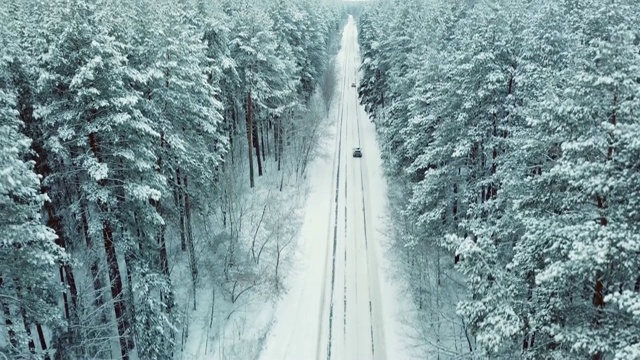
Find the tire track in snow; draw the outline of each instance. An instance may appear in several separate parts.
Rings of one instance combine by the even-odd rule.
[[[348,291],[347,282],[347,246],[344,244],[344,252],[343,291],[344,291],[343,298],[343,340],[346,344],[347,315],[347,295]],[[344,195],[344,237],[343,244],[348,237],[348,232],[347,228],[348,220],[348,211],[347,207],[348,203],[348,170],[349,162],[345,160],[344,185],[345,192]],[[349,136],[348,127],[345,131],[345,143]],[[345,59],[345,74],[348,68],[348,63]],[[348,107],[348,102],[344,102],[343,109]],[[342,97],[345,98],[345,94],[348,89],[346,87]],[[348,83],[347,78],[345,75],[345,82]],[[346,111],[347,115],[350,112]]]
[[[365,245],[367,261],[367,273],[369,273],[369,264],[368,260],[369,255],[368,248],[368,244],[366,207],[365,204],[363,172],[362,167],[360,169],[360,180],[363,197],[362,198],[362,206],[364,230],[363,234],[364,234]],[[373,320],[372,308],[371,293],[371,282],[367,281],[367,286],[369,309],[370,332],[371,340],[371,353],[374,358],[375,356],[374,333]]]

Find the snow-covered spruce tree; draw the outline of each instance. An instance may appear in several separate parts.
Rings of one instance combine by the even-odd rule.
[[[55,243],[68,251],[70,261],[60,261],[55,273],[65,286],[59,309],[68,321],[68,329],[57,327],[52,339],[58,357],[107,357],[120,351],[122,357],[166,358],[171,355],[175,312],[183,299],[175,298],[168,274],[173,262],[182,262],[182,256],[170,257],[174,236],[182,235],[187,256],[183,256],[195,281],[199,277],[197,245],[191,218],[207,214],[218,195],[219,165],[225,146],[222,129],[230,139],[243,128],[247,82],[230,51],[238,44],[230,41],[247,29],[243,13],[219,13],[216,5],[197,0],[174,4],[142,1],[8,1],[11,21],[1,23],[12,27],[7,33],[19,35],[18,48],[23,53],[10,61],[10,82],[15,86],[18,114],[25,126],[19,129],[34,141],[24,158],[35,160],[35,172],[41,177],[40,190],[52,201],[44,202],[44,222],[56,233]],[[255,124],[251,126],[253,148],[280,138],[277,159],[282,160],[285,146],[296,145],[294,130],[305,128],[307,109],[303,99],[313,91],[323,70],[329,24],[335,23],[326,7],[311,3],[296,7],[289,24],[300,31],[300,56],[296,59],[288,45],[273,40],[277,25],[269,18],[272,2],[254,8],[263,19],[255,29],[256,39],[264,40],[269,61],[260,70],[264,89],[253,99]],[[275,126],[276,115],[290,113],[300,109],[301,116],[290,115],[280,126]],[[222,102],[225,125],[220,128]],[[258,155],[266,161],[264,150]],[[239,166],[247,165],[236,157]]]
[[[12,78],[8,68],[17,54],[17,43],[10,43],[18,39],[6,32],[4,27],[0,24],[0,43],[3,47],[0,51],[0,309],[0,318],[3,324],[1,337],[5,341],[6,349],[0,349],[0,353],[11,358],[29,358],[33,357],[49,359],[47,339],[43,328],[57,329],[65,325],[57,306],[57,294],[61,292],[62,288],[54,275],[55,266],[66,259],[64,251],[55,244],[55,235],[52,230],[42,224],[40,212],[44,202],[49,200],[40,190],[40,181],[33,169],[34,162],[27,159],[31,144],[30,140],[21,133],[23,126],[20,120]],[[7,20],[4,14],[0,13],[0,19]]]
[[[510,198],[501,189],[499,176],[508,174],[499,165],[508,154],[508,144],[500,139],[508,137],[517,121],[513,106],[516,87],[515,74],[518,64],[513,55],[518,40],[503,36],[510,33],[519,34],[517,24],[508,23],[510,17],[499,10],[505,8],[505,4],[494,4],[490,9],[477,6],[465,16],[456,15],[461,9],[455,4],[434,9],[436,18],[452,18],[456,31],[446,26],[436,26],[432,32],[439,35],[430,47],[435,49],[435,54],[428,56],[426,64],[432,63],[437,65],[425,68],[413,106],[413,125],[418,129],[404,133],[406,140],[400,142],[400,146],[413,147],[426,143],[426,147],[409,170],[417,184],[407,213],[418,220],[420,227],[420,242],[441,246],[443,235],[452,234],[473,244],[468,253],[459,252],[456,263],[461,255],[464,260],[460,267],[472,283],[472,300],[461,304],[461,314],[471,321],[483,350],[490,349],[494,355],[503,351],[510,355],[509,345],[512,337],[518,343],[519,320],[513,307],[500,304],[510,304],[515,295],[498,291],[502,284],[514,281],[502,269],[510,257],[509,248],[498,243],[511,244],[509,237],[517,236],[518,222],[504,214]],[[501,320],[500,327],[484,321],[488,318]],[[494,43],[502,44],[495,48],[487,45]],[[516,326],[505,326],[505,320]],[[436,269],[439,275],[441,268],[439,264]],[[505,317],[504,309],[511,312]]]
[[[388,159],[391,173],[397,175],[403,173],[414,160],[420,147],[418,142],[404,142],[403,139],[407,139],[412,128],[410,124],[413,119],[410,113],[410,109],[413,103],[413,92],[421,75],[421,70],[425,58],[422,53],[423,45],[416,41],[422,34],[426,34],[422,22],[423,13],[420,2],[412,2],[399,6],[394,6],[392,14],[393,19],[389,22],[378,20],[379,26],[386,24],[387,28],[377,27],[378,31],[384,31],[388,36],[380,40],[380,48],[378,60],[387,76],[383,97],[381,116],[375,119],[376,123],[380,126],[380,139],[384,149],[389,153],[395,154]],[[389,56],[393,53],[398,55]]]
[[[558,75],[567,69],[571,43],[571,33],[565,20],[562,3],[539,1],[526,10],[524,18],[529,19],[521,35],[518,64],[515,77],[517,101],[513,107],[506,153],[503,157],[497,172],[502,181],[501,196],[509,197],[511,210],[518,225],[517,237],[506,265],[511,307],[519,317],[521,329],[513,345],[514,349],[520,349],[526,358],[546,357],[549,353],[563,356],[555,341],[545,326],[556,319],[564,318],[568,314],[556,307],[573,296],[570,288],[554,293],[539,288],[536,283],[537,276],[545,268],[545,260],[556,242],[545,220],[550,214],[563,212],[563,197],[557,195],[565,193],[565,184],[553,180],[549,172],[560,156],[559,147],[566,135],[548,127],[562,121],[562,116],[551,116],[549,110],[555,107],[555,95],[563,91],[566,79]],[[485,330],[491,331],[492,325]]]
[[[22,125],[20,129],[31,141],[31,150],[23,155],[34,162],[34,169],[40,180],[40,192],[50,200],[44,202],[44,221],[56,234],[55,242],[61,249],[69,249],[69,232],[65,225],[71,217],[65,214],[64,206],[72,201],[68,196],[57,191],[49,176],[55,173],[55,163],[49,159],[43,145],[43,130],[37,118],[33,115],[34,105],[35,81],[37,77],[36,60],[46,47],[46,40],[52,36],[42,25],[48,21],[46,14],[50,11],[49,4],[29,1],[9,1],[7,5],[9,19],[1,22],[10,29],[5,39],[13,39],[13,45],[4,48],[9,71],[9,82],[16,95],[16,109]],[[41,344],[50,339],[58,357],[79,350],[83,354],[82,348],[71,344],[83,344],[82,338],[83,326],[79,316],[79,307],[80,299],[75,266],[72,259],[65,257],[60,259],[56,275],[65,288],[60,292],[62,312],[67,321],[67,327],[60,326],[52,328],[52,339],[40,338]]]
[[[13,86],[15,90],[18,114],[23,126],[21,130],[31,141],[31,151],[24,155],[35,162],[34,170],[40,179],[40,192],[46,195],[50,201],[44,202],[44,221],[56,234],[55,244],[64,249],[68,249],[71,242],[69,229],[66,225],[71,217],[65,214],[65,206],[71,202],[70,196],[59,191],[49,177],[56,172],[56,163],[50,159],[43,146],[44,133],[39,120],[33,115],[37,70],[36,60],[46,48],[46,42],[51,36],[47,29],[40,26],[49,20],[45,15],[50,11],[49,4],[29,1],[8,1],[9,19],[3,22],[10,30],[7,39],[13,37],[15,46],[4,49],[10,51],[9,74]],[[58,264],[57,276],[66,289],[61,294],[63,313],[67,321],[67,327],[54,328],[53,341],[58,356],[78,350],[81,355],[83,350],[70,344],[82,344],[83,323],[80,319],[79,294],[76,269],[72,258],[67,257]]]
[[[44,145],[51,156],[65,165],[60,180],[72,180],[66,177],[74,174],[78,201],[87,203],[82,222],[86,221],[87,235],[103,246],[111,296],[110,301],[114,310],[121,355],[125,360],[134,346],[132,323],[133,316],[125,295],[125,283],[117,260],[124,253],[125,261],[129,259],[131,249],[138,249],[148,243],[148,238],[157,232],[163,221],[151,203],[160,199],[165,180],[157,171],[157,158],[153,151],[160,138],[151,121],[141,110],[141,93],[136,90],[145,79],[140,72],[127,64],[127,47],[124,36],[116,31],[119,6],[104,7],[102,3],[79,1],[57,5],[59,9],[49,24],[52,35],[47,53],[41,56],[37,116],[43,119],[43,126],[49,135]],[[124,270],[133,271],[128,263]]]
[[[180,240],[180,250],[186,252],[191,280],[192,308],[197,308],[195,292],[199,281],[199,260],[192,219],[207,203],[216,201],[216,192],[212,191],[218,166],[226,149],[226,140],[222,133],[218,84],[215,80],[219,79],[222,73],[214,59],[208,58],[207,54],[210,49],[202,39],[203,31],[196,29],[194,24],[199,21],[188,16],[189,8],[169,2],[152,2],[136,9],[141,16],[148,14],[153,34],[142,42],[137,42],[135,61],[140,63],[149,80],[141,90],[145,99],[143,112],[153,121],[154,130],[161,134],[154,148],[157,159],[157,171],[167,179],[167,188],[162,190],[162,198],[153,203],[164,222],[154,238],[160,251],[152,256],[145,252],[135,257],[133,289],[136,309],[136,338],[146,345],[138,350],[140,354],[150,358],[161,358],[171,351],[170,342],[158,341],[172,333],[171,324],[176,314],[175,301],[169,277],[170,235],[178,233]],[[159,301],[148,302],[148,294],[154,289],[160,291]],[[149,15],[149,9],[155,10]]]
[[[278,4],[272,8],[273,30],[278,39],[278,47],[276,51],[284,56],[290,56],[291,60],[286,63],[291,69],[285,69],[284,73],[296,72],[294,76],[284,77],[279,87],[289,89],[277,97],[270,99],[263,123],[275,123],[283,136],[278,138],[278,159],[281,168],[284,155],[283,137],[286,136],[290,147],[287,154],[297,176],[304,176],[305,170],[311,155],[310,153],[317,143],[318,127],[321,121],[314,121],[319,115],[321,119],[324,115],[321,107],[317,106],[319,98],[314,96],[320,89],[323,74],[326,70],[329,32],[330,24],[321,7],[310,4],[304,8],[298,8],[295,2]]]
[[[358,34],[361,51],[361,63],[360,67],[361,75],[358,86],[358,93],[360,101],[374,121],[382,118],[381,113],[385,105],[385,92],[387,91],[386,74],[386,70],[383,51],[381,45],[383,31],[386,27],[383,22],[383,18],[378,7],[374,7],[370,11],[363,14],[359,21],[359,30]]]
[[[250,185],[254,187],[253,164],[254,153],[258,167],[258,176],[262,175],[262,161],[258,136],[258,129],[261,124],[260,114],[262,110],[268,111],[282,105],[278,103],[284,101],[283,105],[288,105],[285,100],[290,96],[294,83],[293,78],[295,71],[292,55],[278,52],[286,47],[279,49],[273,29],[272,21],[269,16],[258,7],[241,1],[231,11],[234,22],[230,43],[231,54],[237,65],[237,69],[241,79],[244,96],[243,111],[246,121],[246,131],[249,154]]]
[[[315,92],[322,74],[324,72],[327,59],[328,23],[326,15],[327,11],[315,1],[306,0],[301,2],[290,1],[286,4],[287,10],[290,14],[287,20],[297,31],[290,32],[286,32],[289,37],[288,43],[294,50],[295,61],[298,68],[298,73],[296,77],[298,93],[304,99],[303,104],[308,105],[312,95]],[[274,23],[277,27],[277,22],[275,18]]]
[[[469,314],[477,315],[483,328],[478,331],[478,341],[495,356],[511,342],[514,351],[523,351],[527,358],[554,357],[573,357],[601,359],[609,354],[624,358],[632,357],[637,338],[617,329],[638,329],[638,323],[626,314],[637,297],[635,288],[637,263],[626,260],[628,251],[638,244],[633,228],[634,220],[625,204],[634,197],[634,187],[625,179],[634,179],[633,168],[626,159],[617,164],[615,154],[634,154],[634,143],[617,138],[617,125],[631,124],[626,134],[634,134],[634,116],[638,105],[629,94],[637,91],[637,82],[627,80],[639,77],[633,65],[638,55],[631,26],[638,14],[626,4],[619,3],[604,11],[600,2],[580,4],[567,2],[557,5],[543,3],[515,12],[528,15],[519,18],[530,19],[543,8],[543,18],[511,33],[525,35],[517,42],[524,64],[517,64],[513,102],[510,108],[508,141],[496,174],[502,185],[497,198],[511,202],[497,222],[479,224],[495,234],[512,237],[505,243],[466,242],[458,249],[468,257],[462,268],[472,263],[470,268],[492,278],[487,294],[501,293],[502,307],[485,294],[479,307],[470,302]],[[619,306],[615,299],[618,293],[632,294]],[[556,29],[538,37],[536,31],[539,26]],[[561,15],[571,20],[568,27],[560,19]],[[609,28],[608,23],[620,24],[618,29]],[[626,100],[617,103],[618,94]],[[477,265],[469,257],[481,260]]]
[[[408,231],[412,242],[411,251],[408,255],[411,261],[410,274],[420,283],[416,296],[423,315],[425,338],[438,353],[444,355],[452,351],[461,357],[476,350],[475,341],[468,336],[469,324],[462,316],[456,316],[455,304],[464,298],[464,289],[460,284],[460,277],[452,270],[459,258],[444,249],[446,234],[464,235],[467,231],[462,225],[471,216],[469,209],[485,200],[485,187],[480,187],[476,180],[490,173],[483,158],[482,144],[492,135],[491,122],[491,96],[499,91],[488,86],[483,90],[473,91],[484,86],[488,70],[482,61],[477,61],[474,71],[470,71],[466,63],[471,56],[463,55],[467,35],[460,4],[454,3],[430,4],[425,10],[431,16],[424,21],[430,25],[422,31],[431,40],[419,54],[421,62],[417,65],[415,90],[406,94],[410,119],[409,124],[396,135],[401,151],[395,151],[393,158],[398,165],[413,160],[410,166],[398,168],[411,186],[408,192],[408,205],[404,214],[410,226]],[[453,343],[464,343],[451,349]]]
[[[422,61],[419,80],[385,107],[398,109],[395,116],[378,127],[388,165],[401,174],[406,160],[416,159],[405,175],[412,198],[403,214],[420,226],[406,241],[441,244],[445,236],[469,285],[470,298],[459,305],[459,312],[469,324],[478,346],[473,352],[496,358],[512,358],[520,354],[526,358],[637,358],[637,320],[630,310],[638,302],[637,265],[634,255],[639,242],[635,235],[635,168],[636,144],[630,139],[636,136],[637,91],[638,31],[632,26],[637,20],[639,11],[628,2],[578,1],[554,2],[542,0],[526,4],[510,1],[487,3],[429,3],[428,48],[409,51]],[[379,10],[390,25],[370,43],[388,41],[384,53],[392,54],[403,49],[390,39],[395,22],[393,15],[403,10],[381,6]],[[394,72],[390,61],[385,82],[391,90],[411,73]],[[400,134],[394,153],[387,148],[393,137],[384,134]]]
[[[528,217],[526,236],[545,240],[550,246],[539,248],[544,258],[542,269],[535,275],[536,293],[542,295],[544,313],[548,315],[541,330],[550,340],[547,351],[560,356],[576,356],[595,359],[613,358],[638,358],[638,319],[631,310],[639,302],[637,270],[639,266],[636,254],[640,242],[634,208],[638,197],[637,180],[637,143],[639,102],[637,97],[639,76],[638,31],[634,24],[638,21],[639,10],[630,0],[604,6],[602,1],[565,2],[561,8],[568,21],[570,56],[561,73],[562,86],[556,86],[541,105],[540,118],[550,120],[536,124],[543,135],[560,134],[561,140],[554,148],[556,160],[547,172],[541,171],[540,180],[552,185],[560,206],[537,216]]]
[[[519,65],[517,56],[523,18],[517,4],[508,1],[495,3],[486,7],[479,4],[459,23],[461,31],[456,31],[455,35],[459,45],[452,58],[457,60],[450,81],[452,88],[465,90],[452,94],[457,102],[449,101],[450,110],[456,113],[460,138],[452,149],[455,157],[469,160],[466,167],[461,162],[448,173],[466,172],[460,190],[460,196],[466,204],[465,216],[456,232],[447,231],[443,234],[452,234],[453,246],[460,261],[458,267],[470,283],[471,299],[459,303],[459,313],[468,320],[476,333],[480,351],[509,356],[520,348],[522,323],[514,303],[519,294],[519,279],[506,271],[505,266],[513,255],[512,247],[517,241],[520,234],[520,226],[514,213],[508,210],[511,200],[509,192],[503,191],[503,185],[509,173],[502,171],[502,167],[509,157],[512,149],[510,145],[512,133],[517,131],[518,119],[514,104],[519,101],[518,83],[515,78]]]

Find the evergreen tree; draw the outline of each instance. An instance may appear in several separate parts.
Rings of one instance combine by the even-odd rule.
[[[8,6],[0,8],[0,175],[0,216],[11,223],[1,224],[4,250],[0,251],[0,297],[11,354],[25,355],[52,347],[55,358],[101,358],[115,356],[113,346],[118,342],[120,358],[169,359],[177,348],[178,308],[187,303],[174,289],[175,275],[169,269],[185,266],[191,275],[190,292],[194,310],[198,306],[194,292],[202,283],[202,264],[218,255],[202,251],[202,227],[207,229],[217,208],[227,209],[221,175],[233,164],[243,167],[247,162],[233,155],[235,136],[247,129],[249,151],[256,148],[255,159],[266,162],[265,134],[272,130],[279,164],[297,129],[304,129],[308,103],[325,71],[327,46],[331,33],[329,7],[310,3],[303,5],[286,2],[277,14],[266,10],[278,8],[273,0],[260,5],[247,2],[218,4],[202,1],[150,1],[56,0],[48,2],[8,0]],[[239,120],[244,114],[252,117],[245,130]],[[226,270],[235,263],[231,255],[227,264],[219,264]],[[180,251],[171,252],[174,243],[186,254],[184,262]],[[225,283],[219,278],[210,283]]]
[[[413,225],[402,230],[411,251],[408,258],[411,276],[417,281],[416,302],[424,303],[422,259],[436,256],[437,285],[430,292],[437,294],[448,285],[440,284],[441,272],[454,276],[447,265],[440,264],[439,248],[448,249],[458,270],[467,279],[468,298],[458,302],[458,312],[475,337],[468,341],[470,351],[494,358],[512,358],[520,353],[527,358],[637,358],[637,323],[630,310],[637,303],[638,285],[635,259],[636,237],[634,164],[636,128],[638,73],[638,8],[626,1],[607,4],[601,1],[536,1],[528,3],[507,0],[495,2],[430,2],[388,3],[371,9],[361,21],[361,38],[364,57],[360,99],[378,120],[378,129],[388,170],[402,179],[401,216]],[[415,39],[404,34],[406,27],[417,28]],[[424,12],[426,25],[410,21]],[[379,88],[385,88],[384,114],[380,93]],[[383,67],[385,78],[377,77]]]
[[[63,289],[51,274],[57,263],[65,260],[64,251],[55,244],[55,235],[52,230],[42,224],[40,211],[45,201],[49,201],[46,195],[40,193],[40,180],[33,170],[34,162],[27,160],[31,141],[21,133],[23,125],[19,120],[13,82],[9,70],[17,44],[10,41],[18,40],[7,33],[0,26],[0,38],[4,39],[0,59],[0,230],[0,305],[2,312],[0,316],[8,343],[9,356],[17,358],[28,358],[36,353],[36,335],[38,340],[38,353],[40,358],[49,358],[43,325],[55,330],[62,326],[63,322],[57,307],[56,295]]]
[[[145,234],[153,233],[149,227],[158,227],[162,221],[148,201],[158,200],[161,195],[159,188],[164,182],[155,169],[156,157],[152,150],[159,137],[151,122],[139,109],[141,97],[135,86],[145,78],[135,69],[127,65],[127,45],[122,42],[123,38],[111,28],[117,17],[97,4],[79,1],[67,7],[61,4],[58,16],[52,19],[52,33],[56,35],[41,62],[39,105],[35,111],[50,134],[45,146],[50,155],[70,168],[59,175],[77,174],[78,197],[88,203],[86,211],[88,236],[101,240],[107,261],[108,274],[122,357],[128,358],[133,342],[130,316],[127,311],[124,281],[118,263],[119,249],[143,245]]]

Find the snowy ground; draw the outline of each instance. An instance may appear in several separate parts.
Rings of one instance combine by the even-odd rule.
[[[360,62],[355,21],[351,16],[343,32],[342,47],[338,56],[339,77],[337,98],[332,107],[333,137],[324,147],[331,156],[318,159],[309,170],[311,190],[308,197],[295,259],[294,275],[290,276],[288,285],[291,289],[277,306],[274,325],[268,335],[260,359],[409,359],[410,345],[406,343],[408,328],[402,319],[406,321],[410,302],[401,298],[400,289],[407,284],[392,281],[391,261],[387,255],[388,241],[385,235],[387,212],[387,193],[374,126],[358,103],[356,89],[350,85],[357,82],[357,69]],[[353,147],[363,147],[363,158],[352,158]]]
[[[179,328],[178,349],[175,358],[180,360],[223,359],[230,360],[255,358],[260,351],[265,336],[271,324],[278,292],[275,286],[274,242],[279,238],[282,246],[292,247],[301,223],[305,187],[294,184],[285,185],[283,192],[278,192],[279,182],[275,167],[264,168],[270,172],[257,180],[255,192],[246,191],[250,196],[237,200],[244,218],[235,220],[241,222],[240,238],[247,244],[256,233],[259,244],[270,241],[264,251],[259,265],[243,266],[244,272],[237,275],[238,285],[235,294],[236,300],[231,303],[229,290],[234,288],[235,280],[222,284],[224,277],[216,272],[221,272],[222,258],[200,259],[203,270],[196,295],[197,309],[193,309],[193,297],[188,268],[176,266],[172,272],[177,298],[184,299]],[[195,239],[212,238],[205,233],[217,234],[214,226],[204,227],[194,234]],[[210,245],[205,242],[195,245],[203,254],[212,252]],[[283,274],[288,273],[291,266],[289,261],[282,260],[279,271]],[[246,245],[238,251],[244,254],[241,259],[251,255]],[[264,218],[260,221],[265,204],[269,205]],[[184,257],[175,263],[188,264],[188,260]],[[203,219],[202,223],[217,223],[211,219]],[[285,248],[283,258],[288,256]],[[175,253],[180,254],[179,249]]]

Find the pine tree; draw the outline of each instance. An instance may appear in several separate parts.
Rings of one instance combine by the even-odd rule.
[[[291,78],[293,66],[291,54],[278,52],[288,48],[278,46],[271,19],[264,13],[260,13],[259,9],[240,3],[240,9],[235,11],[236,16],[233,30],[234,38],[230,39],[231,47],[231,54],[236,63],[242,84],[243,91],[246,101],[244,105],[245,110],[247,138],[249,153],[250,184],[253,188],[253,149],[256,149],[255,156],[258,161],[259,176],[263,173],[257,137],[257,130],[261,119],[256,117],[254,112],[258,110],[259,114],[264,110],[268,116],[273,112],[282,112],[282,106],[288,107],[287,99],[291,96],[292,89],[295,85]]]
[[[571,357],[602,359],[607,357],[630,358],[637,356],[636,322],[630,311],[637,302],[637,265],[630,255],[635,250],[634,173],[636,123],[632,114],[637,114],[638,33],[633,26],[638,18],[638,9],[625,1],[607,5],[600,1],[527,2],[505,1],[486,3],[415,2],[376,7],[363,18],[361,36],[364,57],[361,99],[372,116],[381,116],[382,102],[374,90],[385,86],[387,117],[377,124],[388,169],[402,178],[404,216],[412,225],[403,230],[413,251],[408,260],[418,262],[443,246],[452,251],[457,268],[467,279],[469,298],[458,303],[458,312],[469,325],[479,348],[469,339],[469,350],[494,358],[512,358],[520,353],[526,358]],[[429,18],[414,40],[402,35],[421,3]],[[384,64],[386,78],[375,79],[380,64]],[[420,305],[425,299],[420,289],[415,294]],[[440,270],[448,271],[446,266],[437,265],[439,292]],[[411,276],[424,276],[420,270],[411,270]],[[389,25],[379,27],[369,25],[378,21]],[[418,44],[428,37],[428,46]]]
[[[574,4],[569,2],[562,5],[570,20],[572,55],[561,76],[569,81],[562,84],[544,106],[540,115],[553,120],[540,127],[545,134],[558,134],[563,141],[556,148],[558,159],[542,177],[553,184],[561,200],[554,212],[530,221],[536,234],[553,237],[549,249],[539,248],[546,254],[544,266],[535,279],[540,291],[546,294],[558,292],[565,301],[546,304],[546,311],[556,315],[544,328],[554,339],[559,351],[600,359],[611,353],[618,358],[635,357],[638,339],[622,329],[637,329],[639,324],[627,316],[630,306],[637,301],[637,261],[628,254],[638,243],[635,227],[636,217],[629,207],[636,197],[635,168],[629,160],[637,155],[635,142],[629,140],[637,135],[637,114],[639,103],[634,95],[638,90],[638,70],[637,31],[633,27],[638,18],[638,10],[629,2],[620,2],[606,9],[599,1]],[[542,225],[546,232],[540,232]]]
[[[0,25],[0,36],[3,40],[3,49],[0,55],[0,234],[0,305],[2,312],[3,331],[7,331],[8,349],[11,357],[20,358],[34,356],[49,358],[47,351],[47,340],[44,336],[43,326],[56,330],[63,326],[63,321],[58,310],[56,295],[63,289],[51,274],[56,265],[65,260],[64,250],[55,244],[55,234],[51,229],[42,224],[40,210],[45,202],[49,200],[45,194],[40,193],[40,180],[33,170],[34,162],[27,159],[31,144],[30,140],[21,133],[23,125],[20,121],[12,78],[9,71],[16,49],[15,37],[11,36]],[[36,352],[36,336],[39,346]]]
[[[40,64],[42,71],[39,78],[41,102],[35,113],[44,120],[43,125],[52,133],[44,145],[51,155],[71,166],[78,177],[78,195],[87,202],[88,234],[95,239],[101,239],[107,260],[108,274],[122,357],[128,358],[130,350],[134,348],[130,318],[125,297],[125,283],[118,265],[118,252],[129,247],[137,247],[144,243],[144,234],[153,233],[148,227],[157,227],[162,221],[148,201],[160,198],[159,186],[164,182],[155,170],[156,156],[151,150],[159,135],[139,109],[140,95],[133,86],[144,79],[136,69],[127,66],[126,47],[121,36],[111,30],[109,21],[118,18],[93,4],[79,1],[67,8],[62,5],[59,17],[53,19],[51,32],[57,36]],[[55,32],[55,28],[62,28],[62,32]]]
[[[381,47],[381,39],[384,27],[382,21],[382,17],[370,13],[366,13],[361,16],[360,22],[359,41],[361,45],[361,54],[362,62],[360,66],[360,70],[362,74],[358,87],[358,94],[360,99],[360,103],[365,106],[365,109],[375,121],[381,118],[381,113],[385,106],[385,98],[388,86],[387,84],[386,65],[384,61],[383,49]]]
[[[285,2],[283,22],[275,22],[274,3],[256,4],[230,2],[222,5],[200,1],[130,1],[56,0],[49,2],[8,0],[8,6],[0,9],[0,41],[3,46],[0,87],[2,119],[0,123],[1,171],[7,165],[8,176],[21,182],[0,181],[1,215],[25,222],[24,228],[39,235],[29,256],[44,262],[5,263],[25,270],[28,278],[4,276],[9,271],[0,269],[0,291],[14,297],[2,305],[13,354],[22,354],[52,347],[57,358],[113,357],[111,345],[117,339],[121,358],[171,358],[176,348],[177,307],[185,301],[174,294],[170,269],[182,261],[181,256],[171,257],[174,234],[181,236],[194,292],[200,284],[201,264],[211,255],[202,251],[201,228],[229,189],[222,188],[221,175],[234,163],[242,168],[246,163],[226,150],[245,129],[260,169],[261,161],[267,161],[270,130],[279,167],[286,149],[294,149],[297,134],[302,134],[312,98],[324,70],[330,27],[336,20],[327,15],[329,8],[310,2],[303,5]],[[244,130],[239,119],[248,114],[252,120]],[[231,254],[226,269],[238,258]]]

